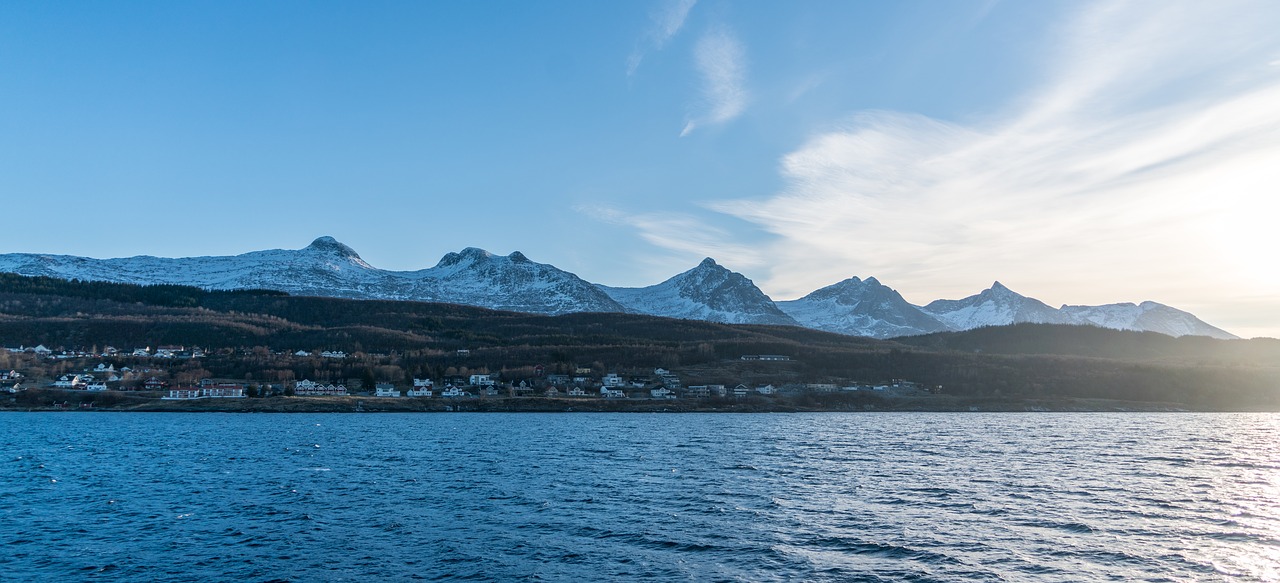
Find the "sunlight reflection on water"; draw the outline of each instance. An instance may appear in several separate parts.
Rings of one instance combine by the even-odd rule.
[[[362,581],[371,578],[454,578],[570,580],[894,580],[927,581],[1161,579],[1280,581],[1280,416],[1272,414],[481,414],[271,415],[69,413],[3,413],[7,452],[0,464],[0,545],[0,571],[6,579]]]

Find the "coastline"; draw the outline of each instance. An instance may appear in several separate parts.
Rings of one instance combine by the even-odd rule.
[[[522,412],[555,413],[603,412],[670,413],[795,413],[818,412],[1224,412],[1216,409],[1198,409],[1181,403],[1072,398],[1033,399],[992,397],[841,395],[818,396],[808,395],[737,399],[665,400],[517,397],[498,397],[459,399],[349,396],[345,397],[282,397],[219,399],[163,400],[130,393],[86,393],[82,391],[40,391],[0,401],[0,411],[59,412],[199,412],[222,413],[383,413]]]

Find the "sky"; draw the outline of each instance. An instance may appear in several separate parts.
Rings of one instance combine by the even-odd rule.
[[[852,276],[875,277],[914,303],[973,295],[996,281],[1052,305],[1160,301],[1240,335],[1280,337],[1280,38],[1280,4],[1271,0],[1113,2],[956,0],[749,2],[686,0],[548,2],[0,2],[0,251],[103,257],[229,255],[270,248],[301,249],[317,236],[333,235],[380,269],[413,270],[433,266],[445,253],[471,246],[502,254],[514,251],[614,287],[652,285],[710,258],[750,278],[775,300],[791,299]]]

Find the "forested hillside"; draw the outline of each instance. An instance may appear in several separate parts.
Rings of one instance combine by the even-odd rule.
[[[946,394],[1007,397],[1085,397],[1178,402],[1199,409],[1280,409],[1280,343],[1272,340],[1227,341],[1072,326],[1020,325],[883,341],[785,326],[731,325],[636,315],[579,313],[552,317],[494,311],[448,304],[297,297],[262,291],[213,292],[177,286],[134,286],[0,275],[0,343],[7,347],[41,344],[56,349],[112,345],[122,349],[170,344],[204,347],[212,355],[202,364],[211,374],[233,378],[304,375],[318,366],[312,360],[292,362],[286,356],[297,350],[343,350],[357,356],[334,373],[398,381],[413,375],[439,375],[450,369],[520,370],[539,363],[559,370],[585,366],[620,371],[685,368],[706,382],[876,382],[899,377],[931,386],[942,385]],[[742,362],[743,354],[784,354],[794,359],[787,363]]]

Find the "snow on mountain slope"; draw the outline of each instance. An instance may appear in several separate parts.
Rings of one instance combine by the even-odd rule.
[[[1040,323],[1063,324],[1073,323],[1070,318],[1040,301],[1017,294],[997,281],[988,289],[976,295],[958,300],[936,300],[923,307],[924,311],[934,316],[954,330],[967,330],[980,327],[1007,325],[1017,323]]]
[[[853,277],[815,291],[800,299],[776,302],[777,306],[803,326],[842,334],[883,338],[930,333],[949,330],[948,326],[932,315],[905,300],[898,292],[880,283],[873,277],[863,280]]]
[[[627,310],[595,286],[570,273],[546,264],[532,262],[519,252],[498,256],[476,248],[466,248],[462,252],[446,254],[435,267],[405,274],[415,280],[411,295],[429,297],[436,301],[479,306],[488,308],[545,314],[558,314],[578,312],[623,312]]]
[[[1140,304],[1126,303],[1109,304],[1099,306],[1063,305],[1059,310],[1077,323],[1122,330],[1136,330],[1157,332],[1177,337],[1188,335],[1206,336],[1222,339],[1235,339],[1239,337],[1204,322],[1192,314],[1152,301],[1145,301]]]
[[[634,312],[669,317],[731,323],[798,325],[796,321],[784,313],[749,278],[718,265],[710,258],[706,258],[696,267],[656,285],[640,288],[618,288],[599,285],[598,287],[621,305]]]
[[[164,258],[146,256],[112,259],[36,254],[0,254],[0,271],[25,275],[138,284],[180,284],[212,289],[269,288],[299,295],[444,302],[540,314],[584,312],[628,312],[721,322],[796,325],[852,335],[887,337],[1027,322],[1092,325],[1110,328],[1153,331],[1175,336],[1202,335],[1223,338],[1236,337],[1180,310],[1154,302],[1097,306],[1064,306],[1060,311],[1009,290],[998,282],[980,294],[959,300],[937,300],[922,308],[907,303],[900,294],[875,280],[854,278],[820,289],[798,300],[775,303],[748,279],[707,259],[693,269],[657,285],[641,288],[615,288],[593,284],[551,265],[532,262],[519,252],[501,257],[473,247],[445,255],[435,267],[411,272],[385,271],[367,264],[355,251],[330,237],[320,237],[303,249],[257,251],[235,256]]]
[[[548,265],[533,263],[517,252],[502,258],[474,248],[446,255],[437,267],[413,272],[396,272],[377,269],[364,262],[354,250],[330,237],[320,237],[304,249],[258,251],[235,256],[199,257],[174,259],[145,256],[105,260],[66,256],[16,254],[0,255],[0,271],[72,279],[141,284],[179,284],[211,289],[263,288],[284,291],[291,294],[366,299],[435,301],[544,314],[595,311],[626,311],[597,288],[574,275]]]
[[[346,297],[393,296],[398,283],[393,276],[368,265],[350,248],[329,237],[321,237],[304,249],[256,251],[236,256],[165,258],[146,256],[111,259],[94,259],[70,256],[14,254],[0,255],[0,271],[74,279],[142,284],[180,284],[212,289],[269,288],[297,294]]]

